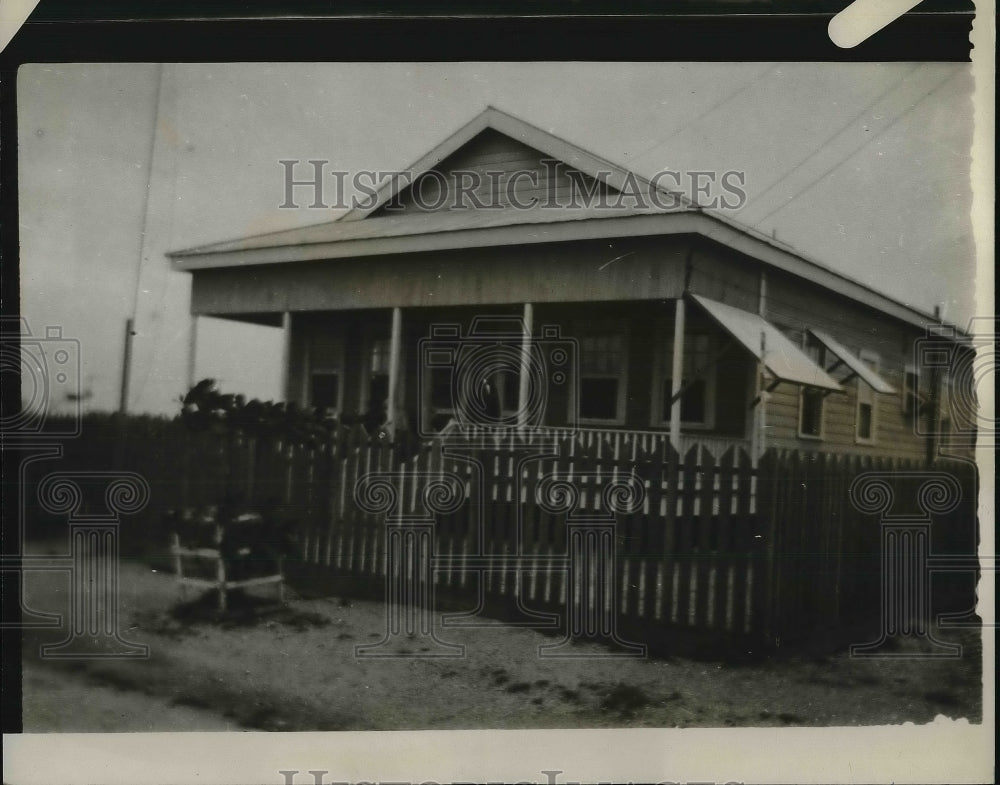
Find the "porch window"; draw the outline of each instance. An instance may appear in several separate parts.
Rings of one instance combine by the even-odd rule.
[[[434,413],[446,413],[450,414],[454,412],[452,397],[452,382],[453,368],[432,368],[429,373],[430,385],[429,393],[430,407]]]
[[[389,388],[390,339],[376,339],[371,342],[370,353],[368,360],[367,389],[367,399],[362,402],[363,410],[366,414],[366,424],[370,427],[376,427],[384,423],[387,416],[387,407]]]
[[[581,336],[579,343],[580,358],[579,385],[579,420],[592,421],[623,424],[627,362],[626,337],[623,331],[595,333]]]
[[[430,430],[440,430],[454,417],[468,424],[495,426],[508,422],[517,413],[521,362],[520,343],[512,348],[503,341],[471,343],[445,359],[437,359],[424,370],[423,395],[426,402],[425,414]]]
[[[504,366],[497,371],[492,378],[492,382],[496,388],[502,416],[506,418],[516,415],[518,408],[520,366],[514,367]]]
[[[716,342],[711,334],[703,333],[685,334],[682,368],[681,397],[681,424],[687,427],[700,428],[712,428],[715,424],[715,404],[717,373]],[[665,355],[665,371],[662,382],[662,398],[661,419],[664,424],[671,420],[673,351],[672,342],[665,341],[667,348]]]
[[[425,429],[429,431],[439,431],[453,419],[455,412],[453,397],[453,382],[455,358],[451,352],[435,352],[428,352],[421,360],[423,364],[423,376],[421,394],[422,398],[421,413]]]
[[[339,409],[340,379],[340,374],[336,372],[314,371],[311,376],[310,393],[311,406],[318,408],[325,413],[334,413]]]
[[[876,406],[875,391],[859,378],[857,382],[856,439],[858,443],[871,443],[875,442],[876,416]],[[879,356],[875,353],[868,350],[862,350],[859,354],[859,359],[875,372],[879,371]]]
[[[326,415],[337,415],[342,411],[343,399],[343,342],[340,338],[319,332],[313,335],[309,345],[309,406],[317,408]]]
[[[821,439],[823,431],[823,415],[825,396],[824,391],[813,387],[801,386],[800,391],[798,436],[802,438]],[[819,368],[826,368],[826,350],[822,343],[811,334],[807,332],[803,339],[803,351]]]

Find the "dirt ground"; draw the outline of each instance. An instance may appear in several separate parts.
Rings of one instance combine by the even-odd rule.
[[[39,644],[59,641],[65,633],[43,629],[24,633],[23,722],[25,731],[289,730],[294,731],[483,728],[693,727],[865,725],[930,722],[938,715],[981,722],[981,643],[979,630],[947,630],[939,637],[964,644],[961,659],[853,659],[845,653],[815,657],[785,657],[739,664],[681,659],[609,659],[598,645],[576,645],[573,659],[540,659],[537,647],[557,641],[532,630],[498,626],[436,631],[441,640],[466,646],[462,658],[355,658],[354,646],[381,641],[386,627],[384,607],[380,602],[298,598],[291,591],[286,604],[243,602],[224,618],[216,618],[197,602],[179,608],[180,593],[173,576],[140,563],[123,562],[120,592],[124,638],[150,646],[149,658],[62,661],[39,658]],[[39,572],[27,577],[26,600],[38,611],[64,612],[69,584],[66,574]],[[427,654],[427,640],[417,637],[395,643],[396,653]]]

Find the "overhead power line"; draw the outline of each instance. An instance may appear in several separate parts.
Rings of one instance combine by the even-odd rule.
[[[861,150],[883,136],[907,116],[917,109],[923,102],[939,89],[956,76],[958,72],[953,72],[943,79],[939,80],[933,87],[923,93],[912,105],[899,115],[890,123],[873,136],[856,146],[840,159],[802,187],[786,197],[785,202],[776,207],[763,216],[755,220],[752,225],[757,227],[768,218],[787,207],[798,197],[809,190],[851,159]]]

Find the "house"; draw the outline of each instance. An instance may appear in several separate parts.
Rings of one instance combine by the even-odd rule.
[[[191,313],[277,326],[285,331],[285,398],[341,416],[367,412],[375,420],[430,436],[453,422],[502,426],[666,432],[680,448],[697,442],[714,450],[736,443],[759,455],[769,447],[907,458],[932,456],[949,433],[972,434],[969,422],[955,422],[956,395],[949,396],[958,356],[969,358],[962,335],[933,316],[880,293],[726,217],[508,114],[489,107],[414,164],[411,177],[390,179],[337,221],[171,252],[173,268],[192,274]],[[938,347],[934,363],[921,360],[928,343]]]

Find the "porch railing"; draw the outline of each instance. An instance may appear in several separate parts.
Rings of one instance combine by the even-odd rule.
[[[626,457],[639,457],[657,453],[663,454],[665,447],[670,442],[669,433],[665,431],[654,431],[589,428],[552,428],[533,428],[522,433],[515,431],[516,437],[528,445],[544,441],[573,441],[589,448],[603,448],[604,453]],[[751,445],[747,438],[694,433],[681,434],[678,447],[680,454],[685,455],[694,447],[704,451],[714,458],[718,458],[731,448],[750,452]],[[491,434],[489,429],[463,428],[462,434]],[[456,431],[447,429],[441,435],[446,436]]]

